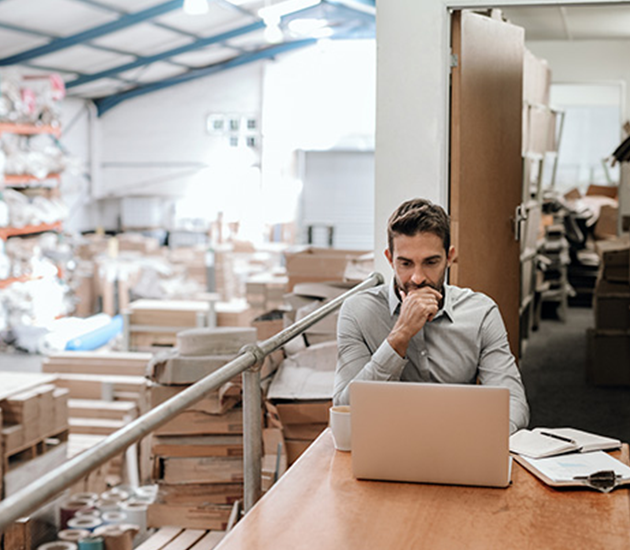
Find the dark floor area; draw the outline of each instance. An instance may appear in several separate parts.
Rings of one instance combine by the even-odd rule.
[[[521,363],[522,374],[528,397],[531,411],[530,427],[573,427],[617,438],[630,443],[630,387],[595,387],[586,383],[586,329],[594,326],[593,309],[570,307],[568,311],[566,324],[554,319],[543,319],[538,331],[532,333],[526,347]]]

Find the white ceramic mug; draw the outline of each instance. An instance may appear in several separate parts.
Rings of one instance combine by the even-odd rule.
[[[330,408],[330,424],[336,449],[342,451],[351,451],[351,415],[349,406],[344,405],[342,406],[334,406]]]

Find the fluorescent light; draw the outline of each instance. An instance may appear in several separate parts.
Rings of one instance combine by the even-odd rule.
[[[278,21],[281,17],[311,7],[318,5],[322,0],[287,0],[259,9],[258,14],[265,22],[270,21]]]
[[[209,9],[208,0],[184,0],[183,9],[184,12],[189,15],[200,15],[208,13]]]
[[[306,36],[310,35],[314,32],[327,26],[327,21],[323,19],[295,19],[290,21],[288,25],[290,31],[298,35]]]
[[[267,42],[273,44],[277,44],[282,43],[284,39],[283,33],[278,24],[267,24],[264,31],[264,37]]]

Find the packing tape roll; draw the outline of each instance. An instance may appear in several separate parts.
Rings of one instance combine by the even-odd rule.
[[[154,499],[156,498],[158,491],[158,486],[154,484],[155,485],[145,485],[137,488],[135,492],[136,497],[146,497]]]
[[[102,512],[114,511],[118,511],[120,507],[119,504],[121,503],[117,500],[105,499],[99,499],[96,503],[96,508]]]
[[[129,492],[122,489],[113,488],[100,494],[100,499],[113,500],[120,502],[127,500],[130,496]]]
[[[78,493],[71,494],[70,499],[74,500],[77,499],[85,499],[93,501],[96,501],[98,498],[98,494],[93,492],[78,492]]]
[[[107,525],[114,524],[119,524],[125,522],[128,516],[123,512],[119,511],[112,511],[110,512],[104,512],[101,517],[103,524]]]
[[[73,542],[63,541],[59,540],[61,541],[56,541],[45,543],[37,547],[37,550],[77,550],[77,545]]]
[[[74,498],[74,497],[61,504],[60,509],[60,529],[67,529],[67,522],[76,515],[77,511],[83,511],[92,510],[94,501],[92,499],[84,498]]]
[[[91,532],[96,528],[102,525],[102,519],[93,517],[88,517],[80,518],[74,517],[67,521],[68,528],[73,529],[82,529],[87,530]]]
[[[138,525],[140,533],[144,533],[147,528],[147,514],[148,506],[143,503],[123,502],[120,507],[127,517],[127,521],[132,524]]]
[[[78,544],[78,550],[104,550],[104,541],[102,537],[97,537],[91,536],[86,538],[79,541]]]
[[[139,533],[139,528],[137,525],[127,524],[120,524],[118,525],[111,525],[99,527],[94,533],[104,539],[104,550],[132,550],[134,538]]]
[[[62,541],[74,542],[78,542],[80,539],[85,538],[90,536],[90,531],[82,529],[67,529],[59,532],[57,536]]]
[[[76,512],[74,516],[76,518],[84,518],[89,517],[98,519],[101,517],[101,513],[99,510],[95,509],[81,509]]]

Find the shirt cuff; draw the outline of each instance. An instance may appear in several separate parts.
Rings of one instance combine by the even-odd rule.
[[[408,361],[406,358],[401,358],[398,354],[392,347],[386,339],[372,356],[372,362],[377,365],[378,370],[390,380],[399,380],[401,376],[402,372]]]

